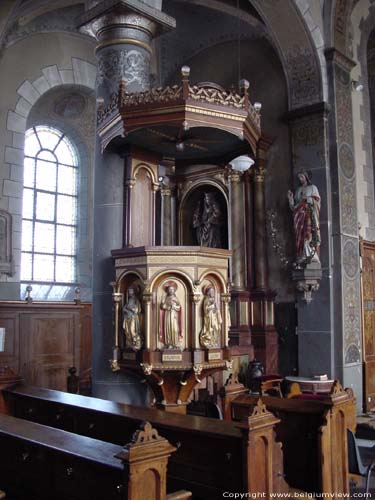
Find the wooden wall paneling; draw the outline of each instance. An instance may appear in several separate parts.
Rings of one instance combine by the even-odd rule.
[[[56,390],[66,390],[68,367],[75,366],[79,375],[85,374],[89,382],[91,367],[91,350],[92,346],[91,337],[91,304],[87,303],[78,304],[70,303],[50,303],[0,302],[0,327],[6,327],[6,339],[5,352],[0,354],[0,367],[9,366],[23,377],[27,383]]]
[[[22,313],[20,317],[20,332],[21,348],[20,352],[21,364],[21,375],[31,384],[39,386],[61,390],[66,390],[66,378],[69,367],[74,365],[75,360],[74,351],[76,341],[75,336],[79,326],[79,318],[77,313],[45,313],[41,312],[35,313]]]
[[[363,398],[365,411],[369,411],[375,407],[375,243],[373,242],[361,241],[362,267],[362,330],[363,352],[364,391]]]

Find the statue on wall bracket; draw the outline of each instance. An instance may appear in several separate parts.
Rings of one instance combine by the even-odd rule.
[[[182,308],[179,300],[176,295],[177,283],[172,281],[166,283],[164,288],[166,292],[161,301],[160,306],[160,340],[166,348],[175,349],[180,349],[183,338],[182,327]]]
[[[298,174],[299,185],[294,194],[289,189],[288,194],[289,206],[293,213],[293,222],[295,234],[296,256],[296,264],[301,265],[313,262],[321,263],[319,257],[321,240],[319,222],[321,201],[318,189],[311,181],[311,174],[305,170],[301,170]]]
[[[215,296],[215,290],[212,285],[208,285],[204,290],[203,311],[203,324],[200,336],[200,343],[204,348],[215,347],[220,347],[220,337],[222,323],[222,319],[220,309],[217,308]]]
[[[127,291],[127,301],[123,308],[123,329],[125,334],[126,342],[126,346],[135,350],[141,349],[142,345],[142,341],[140,323],[141,304],[139,300],[136,295],[135,287],[130,286]]]
[[[219,248],[223,248],[222,235],[222,225],[223,223],[221,210],[213,192],[206,192],[203,198],[198,203],[193,215],[193,228],[194,228],[198,245],[204,247]]]
[[[312,301],[312,293],[318,290],[322,274],[320,259],[320,246],[321,242],[320,229],[320,215],[321,199],[318,189],[312,182],[311,177],[311,173],[306,170],[299,170],[298,175],[299,186],[294,193],[289,190],[288,195],[289,205],[293,215],[293,222],[295,237],[296,259],[293,266],[292,277],[296,284],[297,291],[307,305]]]

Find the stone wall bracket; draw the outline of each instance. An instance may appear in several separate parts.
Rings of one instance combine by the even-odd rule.
[[[307,306],[311,303],[313,299],[313,292],[317,292],[319,290],[320,282],[322,278],[322,273],[321,264],[318,262],[312,262],[301,268],[297,267],[292,270],[292,279],[295,283],[296,289],[299,297]]]

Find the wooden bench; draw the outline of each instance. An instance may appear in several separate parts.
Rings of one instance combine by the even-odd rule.
[[[178,492],[167,497],[166,492],[166,468],[169,456],[176,449],[167,440],[159,436],[149,423],[144,424],[141,430],[137,431],[129,444],[123,447],[17,418],[8,415],[0,414],[0,442],[1,454],[0,485],[10,499],[19,500],[51,500],[87,500],[100,499],[113,500],[124,499],[131,500],[180,500],[189,498],[190,492]]]
[[[274,442],[274,428],[278,420],[257,400],[249,410],[251,416],[237,424],[203,417],[178,415],[148,408],[138,407],[23,385],[20,385],[3,390],[6,410],[12,415],[116,444],[120,444],[122,440],[128,440],[141,421],[147,420],[171,443],[179,449],[169,459],[168,470],[168,486],[173,490],[183,489],[191,491],[195,500],[216,500],[222,497],[224,492],[243,492],[260,493],[269,496],[270,492],[287,492],[288,487],[283,478],[283,463],[280,445]]]
[[[356,413],[355,399],[352,390],[343,390],[340,384],[336,381],[330,394],[317,396],[301,394],[291,399],[263,396],[262,399],[266,406],[280,421],[275,427],[277,440],[282,444],[284,459],[284,468],[286,481],[292,486],[308,492],[325,493],[349,493],[348,449],[347,444],[347,427],[355,431]],[[257,397],[249,394],[237,384],[231,383],[223,394],[225,418],[234,421],[241,421],[245,418]]]

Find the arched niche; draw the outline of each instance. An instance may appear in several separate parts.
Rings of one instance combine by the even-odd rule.
[[[220,221],[222,222],[220,235],[222,243],[219,248],[228,249],[228,205],[227,198],[223,191],[216,184],[205,181],[199,184],[191,189],[186,195],[181,202],[178,221],[179,241],[180,245],[189,246],[199,246],[196,231],[194,227],[194,216],[197,212],[201,213],[203,209],[204,198],[206,194],[210,194],[218,205],[221,213]]]
[[[192,347],[192,309],[190,301],[190,296],[192,292],[192,286],[188,279],[182,274],[172,270],[162,274],[155,280],[151,286],[151,292],[153,295],[153,308],[151,320],[151,331],[155,332],[151,338],[151,349],[169,349],[165,341],[164,321],[163,317],[165,313],[162,306],[167,294],[167,290],[170,285],[174,286],[176,298],[181,309],[178,311],[179,335],[179,348],[182,350],[187,349]]]

